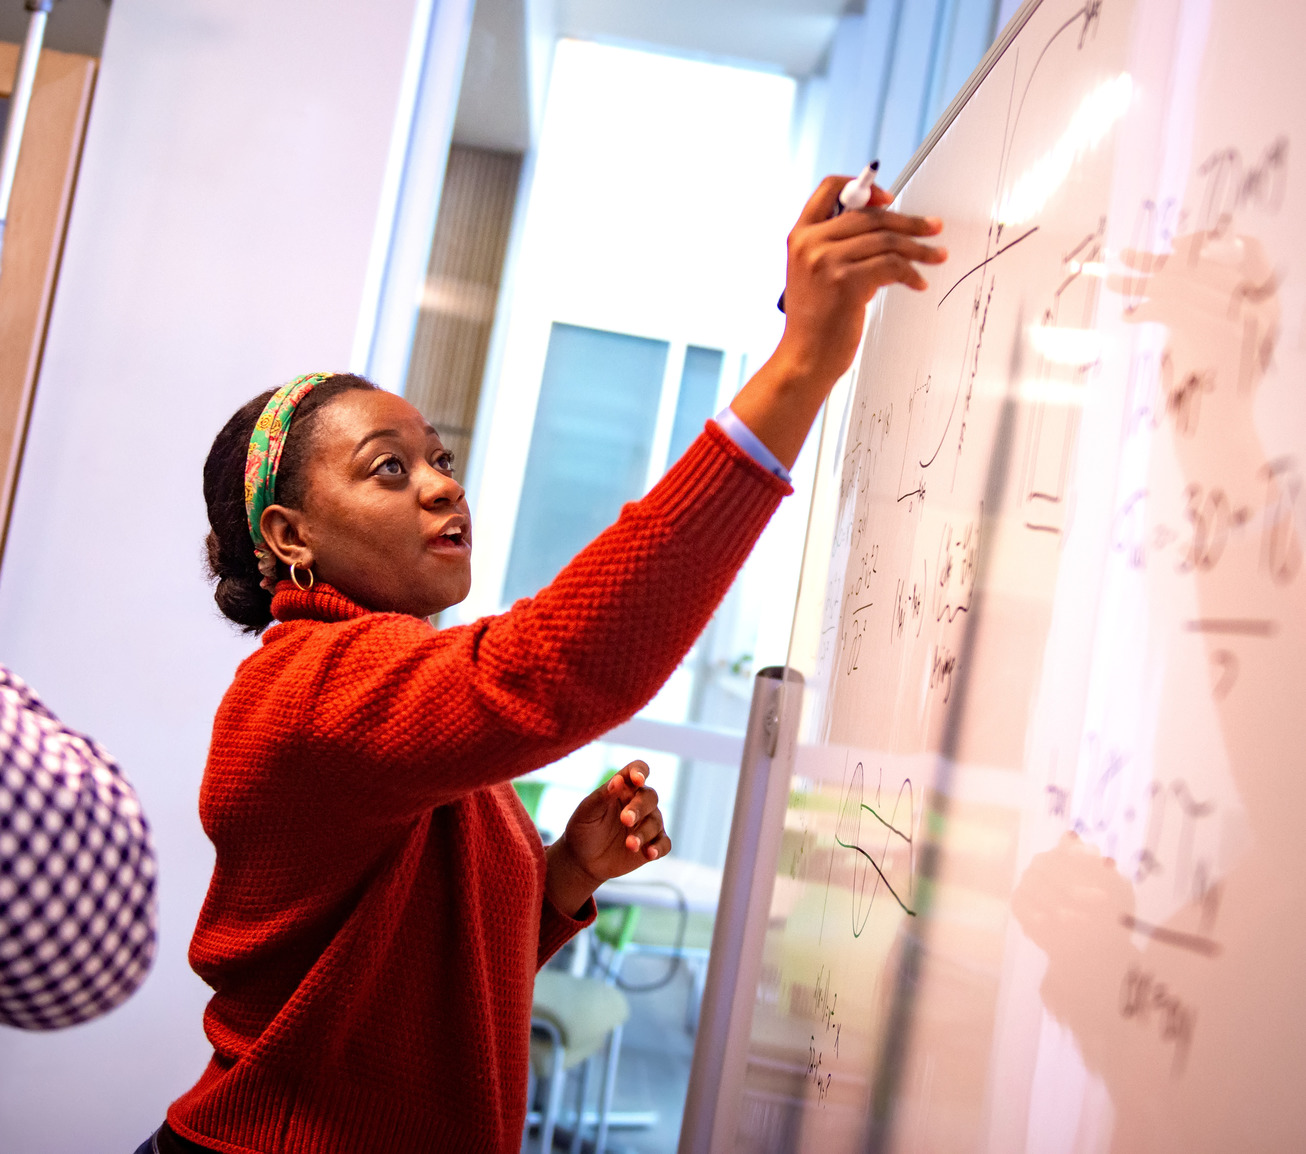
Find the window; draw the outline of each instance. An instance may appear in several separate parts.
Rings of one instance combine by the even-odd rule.
[[[667,461],[668,466],[679,458],[702,430],[705,421],[715,413],[725,354],[719,350],[690,346],[686,350]]]
[[[552,326],[504,588],[505,602],[533,594],[549,582],[575,554],[617,518],[622,505],[644,491],[669,350],[668,342],[557,323]]]

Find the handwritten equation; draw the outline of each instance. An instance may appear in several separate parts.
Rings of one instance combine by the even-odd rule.
[[[804,1077],[815,1088],[818,1104],[825,1106],[834,1078],[834,1068],[839,1057],[841,1036],[843,1023],[838,1014],[838,993],[832,991],[832,975],[828,967],[822,963],[812,984],[795,983],[790,990],[790,1014],[813,1023],[814,1027],[809,1039]]]

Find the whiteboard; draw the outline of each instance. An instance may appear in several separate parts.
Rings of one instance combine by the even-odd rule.
[[[784,700],[799,732],[731,1144],[736,1151],[1077,1152],[1306,1150],[1306,856],[1296,835],[1306,808],[1306,497],[1302,492],[1306,430],[1306,191],[1292,146],[1306,128],[1306,11],[1271,0],[1048,0],[1023,7],[899,184],[903,210],[943,216],[951,256],[924,294],[889,290],[872,305],[859,363],[828,404],[790,659],[805,681]]]

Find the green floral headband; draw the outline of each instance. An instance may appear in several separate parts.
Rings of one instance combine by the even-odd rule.
[[[276,582],[277,560],[265,543],[260,526],[262,512],[274,502],[276,477],[282,453],[296,407],[315,386],[329,379],[333,374],[313,373],[301,376],[278,389],[266,405],[252,432],[246,460],[244,494],[248,522],[264,589],[272,590]]]

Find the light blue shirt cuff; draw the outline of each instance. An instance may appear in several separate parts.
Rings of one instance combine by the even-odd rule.
[[[790,473],[781,463],[775,455],[737,415],[728,405],[715,417],[715,421],[732,441],[766,470],[779,478],[786,483],[791,483]]]

